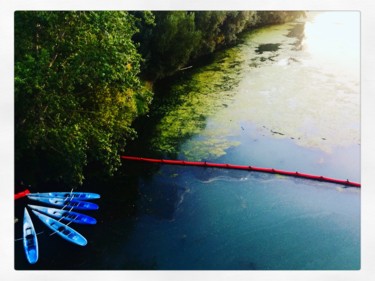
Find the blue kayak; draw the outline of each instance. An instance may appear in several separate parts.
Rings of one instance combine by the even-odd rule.
[[[41,206],[32,205],[28,205],[31,209],[36,210],[40,212],[55,218],[59,220],[63,220],[81,224],[96,224],[96,219],[87,215],[75,212],[59,209]]]
[[[49,197],[60,198],[66,198],[80,200],[84,200],[99,199],[100,197],[100,195],[95,193],[87,192],[50,192],[46,193],[30,193],[30,195],[35,196]]]
[[[73,199],[65,198],[59,198],[49,197],[39,196],[27,195],[29,199],[35,200],[41,202],[61,207],[65,207],[67,209],[78,209],[85,210],[83,209],[90,210],[96,210],[100,207],[98,205],[90,202],[81,201]]]
[[[38,242],[36,232],[30,216],[26,208],[24,209],[23,226],[23,242],[24,248],[28,262],[31,264],[35,264],[37,262],[39,253],[38,246]]]
[[[48,227],[53,231],[64,239],[70,242],[81,246],[85,246],[87,243],[87,239],[75,230],[68,226],[54,219],[39,212],[35,210],[31,211]]]

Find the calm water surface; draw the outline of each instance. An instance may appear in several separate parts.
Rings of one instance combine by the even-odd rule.
[[[352,270],[360,269],[360,190],[338,185],[257,173],[196,167],[162,166],[125,162],[124,167],[130,171],[121,184],[101,190],[100,210],[92,216],[99,218],[96,226],[75,227],[88,238],[89,244],[82,249],[45,233],[40,235],[41,258],[38,264],[32,267],[26,264],[21,245],[16,244],[16,268],[69,269],[206,269],[265,270],[315,269]],[[306,19],[283,25],[264,28],[246,35],[242,44],[217,54],[211,64],[192,70],[163,89],[179,98],[158,112],[157,124],[140,137],[154,151],[165,157],[270,167],[360,181],[360,103],[359,80],[359,13],[353,12],[309,13]],[[132,169],[142,174],[138,178],[132,175]],[[36,221],[36,228],[43,229]]]

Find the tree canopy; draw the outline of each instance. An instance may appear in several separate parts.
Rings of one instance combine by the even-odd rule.
[[[133,16],[126,12],[15,12],[15,134],[16,166],[21,168],[38,167],[40,172],[44,177],[61,178],[68,182],[81,183],[84,177],[84,167],[91,161],[101,163],[103,169],[112,174],[120,164],[118,153],[124,149],[127,140],[137,135],[131,126],[133,120],[140,114],[146,112],[151,99],[151,92],[142,85],[139,77],[141,57],[138,53],[132,37],[136,30]]]

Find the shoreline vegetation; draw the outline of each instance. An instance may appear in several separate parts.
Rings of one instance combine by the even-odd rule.
[[[149,113],[151,103],[155,97],[154,84],[183,71],[201,65],[204,58],[217,51],[236,45],[240,40],[241,34],[264,26],[288,22],[306,15],[303,11],[135,11],[128,12],[108,11],[87,12],[79,11],[61,12],[39,11],[16,11],[15,17],[15,184],[22,180],[33,185],[52,182],[76,186],[82,184],[91,174],[113,176],[121,165],[120,155],[125,152],[128,143],[137,138],[134,122],[140,117]]]

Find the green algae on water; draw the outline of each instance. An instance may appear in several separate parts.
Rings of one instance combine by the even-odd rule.
[[[164,153],[178,153],[181,142],[187,139],[202,132],[206,125],[207,118],[213,115],[218,111],[227,107],[233,100],[235,93],[234,89],[238,86],[240,79],[242,62],[239,55],[238,47],[223,51],[217,54],[213,63],[196,70],[182,82],[171,85],[170,95],[178,98],[174,105],[163,107],[164,115],[156,128],[156,134],[152,141],[152,145],[155,150]],[[185,150],[180,151],[186,158],[191,159],[200,160],[204,157],[217,157],[225,154],[225,149],[237,143],[223,139],[212,139],[196,142],[196,146],[192,144],[185,146]]]
[[[311,29],[307,21],[305,27],[298,22],[298,29],[293,29],[293,24],[287,24],[259,29],[246,35],[242,44],[217,54],[213,62],[209,65],[195,70],[187,77],[171,86],[170,95],[177,98],[174,102],[163,107],[163,116],[156,129],[156,136],[152,139],[153,149],[162,153],[172,153],[178,157],[193,160],[211,160],[224,155],[229,148],[239,145],[239,136],[242,132],[244,124],[251,124],[273,138],[290,139],[297,145],[330,153],[333,148],[360,144],[360,112],[359,77],[354,64],[353,69],[342,66],[351,65],[357,49],[351,50],[355,53],[339,60],[335,57],[325,58],[333,60],[331,64],[320,61],[321,47],[313,45],[309,40],[312,36],[320,36],[318,32]],[[325,46],[326,50],[337,45],[335,41]],[[305,38],[301,34],[297,32],[304,32]]]

